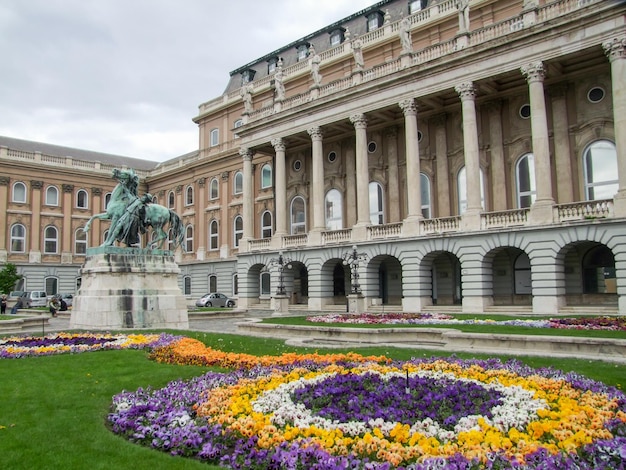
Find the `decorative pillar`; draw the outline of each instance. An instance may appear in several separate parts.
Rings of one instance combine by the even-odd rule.
[[[355,114],[350,117],[350,121],[354,125],[356,133],[356,177],[357,199],[357,226],[365,227],[370,224],[369,207],[369,166],[367,144],[367,120],[364,114]]]
[[[567,85],[563,84],[549,88],[549,94],[551,98],[552,112],[552,122],[556,170],[557,199],[559,203],[569,203],[574,201],[570,142],[567,107]]]
[[[501,101],[490,101],[485,107],[488,115],[490,144],[491,182],[492,194],[497,195],[493,199],[493,211],[503,211],[508,208],[507,201],[506,174],[504,153],[501,108]]]
[[[619,188],[614,200],[615,215],[619,217],[626,217],[626,90],[624,86],[626,82],[626,36],[620,36],[604,43],[603,47],[609,59],[611,66],[611,72],[613,107],[614,130],[618,167],[618,174]]]
[[[346,227],[352,227],[356,225],[357,217],[356,210],[357,206],[356,183],[356,167],[355,150],[353,145],[346,145],[345,157],[346,173],[345,179],[346,219]]]
[[[325,228],[324,205],[324,180],[323,157],[323,145],[322,147],[323,132],[320,127],[314,127],[307,130],[311,138],[312,142],[312,186],[311,197],[313,220],[311,231],[323,231]]]
[[[6,218],[5,219],[5,226],[0,232],[0,263],[7,263],[8,252],[10,249],[7,244],[7,235],[10,230],[10,227]],[[10,178],[7,176],[0,176],[0,211],[5,214],[8,207],[8,190],[10,182]]]
[[[521,68],[522,73],[528,82],[531,112],[531,126],[533,151],[535,167],[536,199],[531,208],[529,219],[531,223],[536,224],[552,223],[553,219],[552,207],[554,203],[552,188],[552,176],[550,160],[548,126],[543,83],[545,78],[545,70],[542,62],[533,62]]]
[[[287,234],[287,223],[286,180],[286,147],[282,138],[276,138],[270,141],[276,152],[275,161],[275,215],[276,225],[275,236],[280,239]]]
[[[219,221],[220,258],[228,258],[230,255],[231,238],[230,236],[233,232],[233,218],[228,208],[227,202],[223,204],[220,204]],[[229,190],[229,178],[230,174],[227,170],[221,173],[220,202],[229,200]]]
[[[436,165],[436,184],[432,185],[437,189],[437,195],[438,207],[437,214],[433,217],[447,217],[451,215],[450,208],[450,198],[449,175],[446,123],[446,113],[433,117],[432,121],[435,126]]]
[[[246,148],[240,148],[239,152],[243,160],[243,208],[242,212],[243,222],[243,235],[239,242],[239,252],[244,252],[248,251],[248,240],[254,238],[253,211],[253,186],[252,163],[252,152]]]
[[[417,117],[417,106],[414,99],[408,99],[400,102],[399,105],[404,114],[405,120],[405,143],[406,161],[407,193],[407,221],[414,220],[422,218],[421,210],[420,169],[420,160],[418,140]]]
[[[41,226],[41,190],[43,187],[43,181],[35,180],[30,181],[31,192],[30,197],[32,214],[30,219],[31,223],[31,240],[29,256],[29,263],[40,263],[42,250],[41,248],[42,232],[46,228]],[[71,206],[69,206],[69,211],[64,211],[64,226],[70,227],[71,225]],[[63,234],[63,230],[59,230],[59,234]],[[70,214],[68,218],[66,214]],[[66,219],[68,219],[66,224]]]
[[[388,157],[388,172],[387,170],[388,184],[389,214],[389,222],[394,223],[400,221],[400,208],[401,204],[400,195],[400,187],[398,163],[398,145],[397,141],[398,133],[398,128],[394,126],[386,129],[386,146]]]
[[[479,215],[482,210],[481,200],[479,150],[477,121],[475,105],[475,89],[472,82],[466,82],[455,87],[456,92],[460,95],[462,103],[463,135],[464,147],[464,157],[465,163],[467,196],[466,194],[467,207],[466,211],[463,215],[463,224],[465,229],[478,229],[480,226],[480,219]]]
[[[204,260],[206,257],[207,246],[206,248],[207,236],[207,220],[206,213],[204,209],[207,200],[206,187],[206,177],[202,177],[197,180],[197,185],[198,189],[197,196],[194,201],[196,217],[195,233],[194,233],[196,249],[196,260]]]

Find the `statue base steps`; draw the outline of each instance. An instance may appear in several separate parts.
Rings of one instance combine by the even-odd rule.
[[[155,328],[189,329],[186,300],[178,286],[178,275],[180,271],[171,252],[115,247],[99,247],[87,250],[87,258],[82,270],[82,279],[79,294],[75,297],[70,322],[70,328],[83,329],[122,329]]]

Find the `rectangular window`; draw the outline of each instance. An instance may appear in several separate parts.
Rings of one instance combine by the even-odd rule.
[[[219,129],[212,129],[210,135],[210,146],[213,147],[218,146],[219,144]]]

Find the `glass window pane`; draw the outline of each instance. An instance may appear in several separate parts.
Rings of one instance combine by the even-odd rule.
[[[584,155],[586,186],[587,200],[600,199],[608,199],[614,196],[618,189],[617,168],[617,155],[615,145],[611,142],[607,140],[601,140],[593,143],[587,148]]]
[[[332,189],[327,193],[325,202],[326,222],[326,228],[329,230],[338,230],[343,228],[342,213],[343,215],[342,204],[342,197],[340,192],[336,189]]]

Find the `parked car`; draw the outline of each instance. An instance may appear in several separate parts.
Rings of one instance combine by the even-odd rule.
[[[221,293],[207,293],[196,301],[196,306],[201,307],[234,307],[236,302],[232,299]]]
[[[26,308],[35,307],[45,307],[48,302],[48,297],[46,291],[24,291],[21,296],[23,300],[23,304]]]

